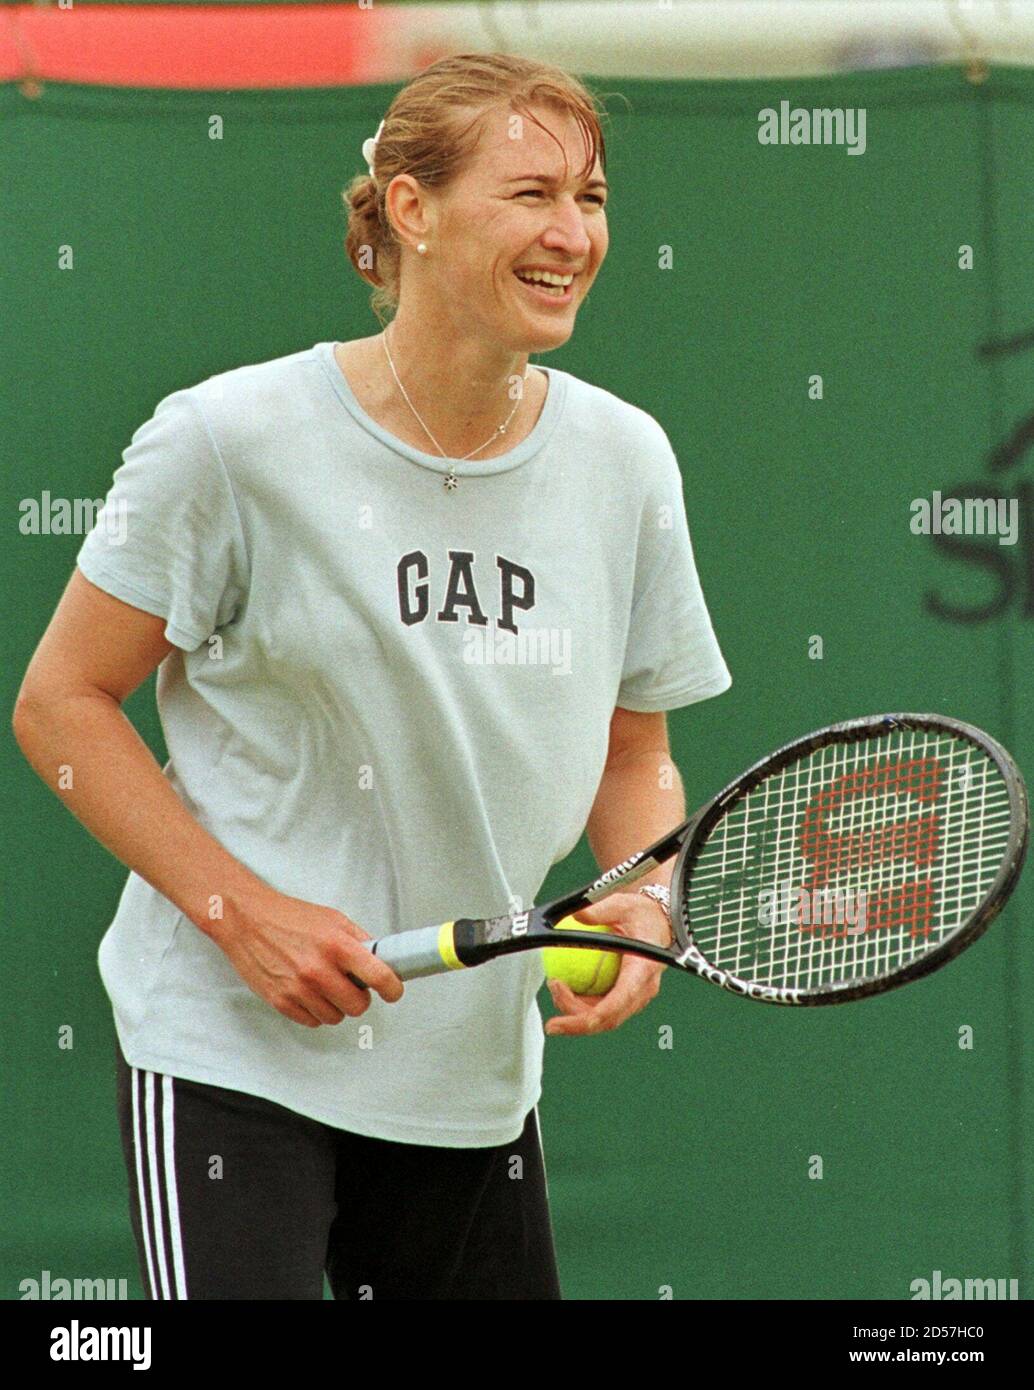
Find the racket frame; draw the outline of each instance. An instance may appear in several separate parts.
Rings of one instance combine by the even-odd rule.
[[[540,906],[487,919],[464,918],[439,926],[391,934],[370,945],[377,955],[408,978],[475,966],[504,955],[549,946],[617,951],[682,969],[742,997],[775,1004],[809,1006],[844,1003],[883,993],[934,971],[953,958],[985,932],[1007,900],[1021,872],[1028,841],[1029,811],[1024,781],[1013,759],[999,743],[974,725],[936,714],[893,713],[859,717],[829,725],[786,743],[747,768],[688,819],[648,847],[608,870],[588,885]],[[798,988],[780,987],[746,980],[707,961],[695,943],[686,903],[686,882],[711,830],[732,807],[773,773],[824,747],[886,736],[899,729],[946,732],[973,744],[996,765],[1008,789],[1010,820],[1008,844],[994,881],[975,911],[935,948],[886,974],[868,979]],[[671,877],[672,946],[667,947],[615,934],[607,936],[605,948],[597,931],[555,930],[556,923],[642,877],[675,855],[677,859]]]
[[[983,730],[959,720],[935,714],[893,713],[855,718],[830,725],[788,742],[750,767],[735,779],[695,817],[692,833],[684,843],[672,874],[671,911],[673,932],[686,957],[675,963],[732,992],[765,1002],[811,1006],[845,1003],[880,994],[924,976],[946,964],[986,931],[1007,901],[1022,869],[1029,839],[1029,810],[1024,778],[1007,750]],[[710,831],[723,814],[772,774],[820,748],[886,736],[899,729],[945,732],[972,744],[995,764],[1002,776],[1009,796],[1009,839],[996,877],[976,909],[944,940],[909,963],[869,979],[817,985],[802,989],[783,988],[746,981],[708,962],[694,942],[687,904],[686,881]]]

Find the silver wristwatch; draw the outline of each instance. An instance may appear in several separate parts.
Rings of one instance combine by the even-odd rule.
[[[664,908],[669,925],[669,945],[673,943],[670,928],[671,924],[670,907],[670,891],[667,887],[657,884],[649,884],[638,888],[640,893],[651,898]]]
[[[648,884],[638,889],[640,893],[650,897],[659,903],[668,913],[670,918],[670,891],[667,887],[657,884]]]

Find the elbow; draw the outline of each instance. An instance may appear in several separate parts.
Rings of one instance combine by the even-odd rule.
[[[11,717],[11,726],[14,738],[21,751],[28,757],[30,748],[35,741],[35,736],[46,710],[46,701],[39,691],[31,689],[24,681],[15,702]]]
[[[15,702],[11,718],[11,726],[15,741],[20,749],[24,752],[30,736],[30,729],[33,722],[36,704],[26,692],[24,686],[19,692]]]

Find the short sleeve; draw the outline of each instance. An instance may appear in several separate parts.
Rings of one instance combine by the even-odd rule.
[[[231,482],[199,405],[185,389],[163,398],[152,416],[135,431],[94,526],[80,548],[76,564],[89,581],[127,603],[167,620],[166,639],[188,652],[195,649],[234,616],[248,588],[245,540]]]
[[[617,705],[634,711],[649,712],[678,708],[718,694],[731,686],[731,677],[716,638],[698,578],[688,526],[679,465],[663,430],[653,421],[660,436],[659,458],[650,460],[651,478],[640,519],[634,593]]]

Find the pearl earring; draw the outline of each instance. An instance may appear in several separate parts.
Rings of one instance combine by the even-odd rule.
[[[417,244],[416,251],[417,249],[418,254],[423,255],[427,253],[427,247],[425,243],[421,241],[421,242]]]

